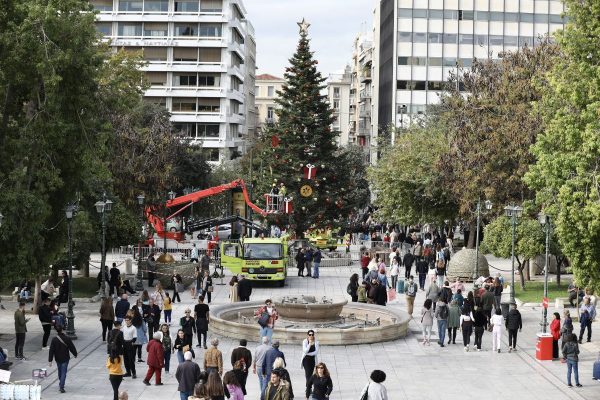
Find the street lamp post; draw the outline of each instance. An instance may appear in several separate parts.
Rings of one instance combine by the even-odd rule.
[[[515,304],[515,278],[514,280],[515,272],[515,245],[516,225],[516,220],[522,216],[523,208],[518,206],[507,206],[504,208],[506,217],[511,218],[512,224],[512,239],[511,260],[512,268],[511,278],[510,304]]]
[[[164,240],[163,239],[164,246],[164,251],[165,257],[168,252],[167,249],[167,208],[165,205],[164,214],[163,228]],[[176,196],[175,192],[171,191],[170,190],[167,194],[168,196],[168,200],[172,201]]]
[[[548,279],[549,257],[549,247],[550,235],[552,227],[551,222],[550,216],[542,212],[538,215],[538,219],[540,223],[543,227],[546,235],[545,252],[544,284],[544,299],[548,299]],[[542,333],[546,333],[548,324],[547,317],[547,305],[542,308],[542,321],[540,324],[542,327]]]
[[[102,224],[102,243],[101,266],[101,274],[102,278],[101,285],[101,297],[102,299],[106,298],[106,250],[105,246],[106,228],[106,214],[111,211],[113,202],[106,197],[106,193],[103,193],[103,199],[95,203],[95,206],[98,213],[101,214]]]
[[[73,309],[73,281],[72,268],[73,264],[72,253],[72,220],[78,208],[73,204],[71,204],[66,207],[65,213],[67,221],[68,244],[69,262],[69,274],[68,297],[67,324],[66,335],[72,339],[77,339],[74,322],[75,317]]]
[[[477,209],[476,208],[477,216],[476,239],[476,258],[475,269],[473,277],[473,282],[479,278],[479,272],[478,268],[479,262],[479,252],[480,232],[480,228],[481,206],[481,202],[478,198]],[[483,202],[486,210],[486,211],[490,211],[492,209],[492,205],[491,201],[487,200]]]
[[[136,285],[135,290],[138,292],[143,292],[144,288],[143,284],[142,263],[142,240],[144,231],[142,227],[142,231],[140,234],[140,238],[138,246],[138,265],[136,277]],[[137,196],[138,205],[140,206],[141,210],[140,225],[144,224],[143,223],[144,215],[144,207],[145,195],[141,194]]]

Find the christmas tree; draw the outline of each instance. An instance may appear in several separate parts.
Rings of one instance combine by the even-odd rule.
[[[253,164],[261,171],[256,181],[258,192],[269,193],[273,187],[281,188],[282,183],[285,187],[285,196],[293,205],[293,212],[289,214],[280,214],[273,216],[271,221],[281,226],[289,224],[297,236],[301,238],[308,229],[325,229],[343,224],[350,213],[368,203],[369,195],[363,159],[350,149],[339,149],[337,143],[338,132],[331,129],[334,118],[326,96],[321,94],[324,88],[324,79],[316,68],[317,64],[310,49],[308,34],[309,24],[303,20],[300,24],[300,37],[296,52],[290,60],[290,65],[284,75],[286,81],[278,95],[277,123],[267,128],[256,147],[259,153]]]

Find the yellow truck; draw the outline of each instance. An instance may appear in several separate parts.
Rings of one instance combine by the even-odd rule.
[[[335,251],[338,245],[338,241],[336,237],[333,237],[331,230],[324,231],[314,231],[307,236],[308,239],[313,246],[321,250],[328,249],[331,251]]]
[[[258,281],[272,281],[278,283],[282,288],[285,284],[285,280],[287,275],[288,253],[288,248],[287,237],[279,238],[245,238],[239,241],[225,241],[221,242],[220,251],[220,258],[221,266],[230,270],[233,275],[245,274],[247,279]]]

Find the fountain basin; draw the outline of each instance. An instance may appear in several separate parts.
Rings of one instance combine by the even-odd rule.
[[[339,317],[342,312],[343,307],[348,303],[348,299],[338,300],[327,300],[318,302],[314,296],[301,296],[297,297],[283,297],[278,299],[274,299],[274,303],[278,311],[280,318],[291,320],[304,320],[308,318],[311,320],[320,321],[333,320]]]
[[[307,330],[313,328],[321,345],[344,345],[367,344],[394,340],[405,337],[408,333],[409,315],[404,311],[394,308],[361,303],[350,303],[342,306],[340,313],[331,319],[312,319],[312,313],[307,313],[301,318],[288,319],[282,317],[276,322],[273,334],[273,338],[284,344],[299,344],[305,339]],[[209,329],[212,334],[237,339],[245,339],[253,341],[259,341],[259,326],[253,312],[265,303],[257,301],[255,302],[241,302],[211,307]]]

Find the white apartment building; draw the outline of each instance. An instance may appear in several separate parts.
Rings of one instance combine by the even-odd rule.
[[[232,159],[244,152],[248,135],[252,135],[255,129],[254,84],[256,48],[253,26],[246,19],[246,10],[241,0],[91,0],[91,4],[99,12],[97,16],[97,28],[114,48],[124,48],[128,51],[142,51],[147,64],[144,70],[151,86],[145,93],[146,98],[164,106],[170,111],[174,125],[191,145],[200,145],[206,149],[209,160],[215,162]]]
[[[376,86],[377,110],[376,125],[380,130],[389,124],[398,127],[407,123],[412,116],[426,112],[427,105],[438,103],[443,82],[448,80],[449,73],[457,68],[467,68],[471,66],[473,58],[497,58],[502,51],[516,51],[519,47],[536,45],[538,38],[563,28],[563,3],[559,0],[377,0],[374,15],[374,38],[377,49],[376,59]]]
[[[339,146],[345,146],[351,143],[354,143],[355,137],[354,135],[356,127],[356,117],[354,112],[356,104],[354,99],[351,95],[351,69],[348,65],[342,74],[330,74],[327,83],[327,98],[333,113],[334,120],[331,129],[340,133],[337,140]]]
[[[277,122],[276,110],[278,106],[275,101],[278,97],[277,92],[281,90],[285,80],[282,78],[267,74],[261,74],[256,77],[255,85],[257,117],[257,130],[261,131],[266,124],[272,124]]]

